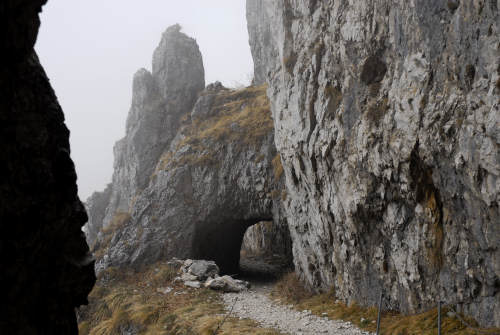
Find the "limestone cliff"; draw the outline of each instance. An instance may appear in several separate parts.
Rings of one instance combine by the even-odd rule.
[[[127,212],[135,196],[147,186],[159,157],[165,148],[175,136],[180,123],[180,118],[186,111],[191,109],[199,93],[204,87],[204,72],[202,58],[196,41],[182,33],[178,24],[168,28],[163,35],[160,43],[154,53],[152,65],[152,73],[144,69],[139,70],[134,76],[132,105],[127,118],[125,138],[117,142],[114,149],[115,157],[111,196],[104,222],[110,222],[116,211]]]
[[[288,196],[285,204],[293,245],[294,262],[297,270],[311,286],[321,289],[334,287],[339,299],[374,305],[381,290],[385,293],[387,307],[405,312],[414,312],[435,306],[439,297],[448,304],[456,304],[466,313],[473,316],[483,325],[500,325],[500,178],[500,100],[499,1],[399,1],[384,0],[316,1],[310,0],[248,0],[250,42],[259,75],[266,74],[275,127],[275,141],[283,161]]]
[[[85,210],[77,195],[76,175],[73,163],[70,157],[69,132],[64,123],[64,116],[54,92],[33,48],[40,23],[38,15],[46,1],[23,1],[13,0],[0,2],[0,42],[2,53],[2,66],[0,72],[0,143],[2,155],[0,166],[0,282],[3,291],[0,312],[0,334],[78,334],[74,308],[87,303],[87,296],[95,282],[93,262],[81,228],[87,219]]]
[[[112,266],[129,266],[138,267],[172,257],[214,259],[225,273],[237,270],[243,236],[248,227],[261,221],[270,220],[275,222],[269,234],[274,242],[273,252],[290,258],[291,248],[288,230],[281,203],[284,197],[281,161],[274,145],[273,125],[265,86],[259,86],[238,90],[225,89],[220,83],[212,84],[202,91],[204,84],[202,63],[196,42],[180,32],[178,26],[168,28],[153,58],[153,73],[142,70],[135,75],[133,89],[134,97],[127,121],[127,135],[115,145],[115,168],[111,190],[94,194],[87,202],[91,219],[86,227],[88,242],[94,242],[94,253],[98,260],[97,270]]]
[[[102,228],[111,224],[116,213],[128,213],[136,197],[147,185],[162,152],[174,137],[180,124],[180,117],[192,108],[199,92],[204,88],[204,72],[202,58],[196,41],[182,33],[179,24],[168,28],[164,33],[159,44],[154,53],[152,68],[152,73],[145,69],[140,69],[134,76],[132,88],[132,102],[126,123],[126,136],[116,143],[114,149],[114,168],[113,179],[107,190],[101,196],[99,191],[86,200],[90,215],[89,222],[86,227],[88,241],[92,245],[98,237]]]

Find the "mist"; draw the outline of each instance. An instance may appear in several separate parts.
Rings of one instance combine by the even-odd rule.
[[[124,136],[126,119],[131,100],[132,77],[139,68],[151,69],[152,54],[159,42],[163,31],[172,24],[179,23],[186,34],[196,39],[203,56],[207,84],[218,80],[228,87],[249,84],[253,71],[253,64],[248,43],[244,0],[233,0],[143,1],[129,0],[85,1],[51,0],[43,9],[41,24],[36,50],[55,90],[66,117],[66,123],[71,132],[70,140],[73,158],[78,176],[79,195],[84,201],[92,192],[101,190],[111,181],[113,166],[113,144]]]

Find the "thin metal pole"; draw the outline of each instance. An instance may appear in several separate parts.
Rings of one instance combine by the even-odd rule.
[[[442,301],[438,300],[438,335],[441,335],[441,302]]]
[[[380,333],[380,324],[381,316],[382,304],[383,292],[381,291],[379,300],[379,304],[377,320],[377,326],[376,335],[379,335]]]

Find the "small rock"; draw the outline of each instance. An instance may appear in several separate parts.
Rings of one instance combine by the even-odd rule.
[[[186,268],[187,268],[193,264],[193,260],[189,259],[188,259],[184,261],[183,267]]]
[[[197,281],[199,278],[196,276],[192,274],[188,273],[183,273],[181,277],[180,277],[182,281],[186,282],[189,281]]]
[[[160,287],[156,289],[156,292],[164,294],[167,294],[173,290],[171,287]]]
[[[246,281],[238,280],[226,275],[221,277],[216,278],[209,280],[208,279],[204,286],[215,290],[220,290],[226,292],[240,292],[249,288],[250,284]]]
[[[204,281],[208,278],[217,276],[219,273],[219,269],[215,262],[211,261],[201,260],[188,260],[191,262],[185,261],[183,268],[183,272],[196,276],[198,280]]]
[[[197,281],[185,281],[184,284],[186,286],[194,288],[201,288],[201,282]]]
[[[180,260],[176,258],[173,258],[166,263],[169,267],[177,270],[181,268],[184,264],[184,261]]]

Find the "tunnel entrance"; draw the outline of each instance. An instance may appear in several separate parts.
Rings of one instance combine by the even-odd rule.
[[[276,280],[283,274],[292,270],[291,250],[287,250],[287,244],[283,239],[282,232],[275,228],[273,221],[262,221],[248,228],[244,235],[240,251],[239,277],[256,284],[265,284]]]
[[[264,217],[250,220],[227,220],[208,223],[198,226],[194,234],[193,243],[194,259],[214,260],[220,268],[221,274],[227,274],[248,279],[257,278],[268,278],[277,277],[282,273],[290,269],[292,262],[291,244],[287,225],[281,226],[274,223],[272,218]]]

